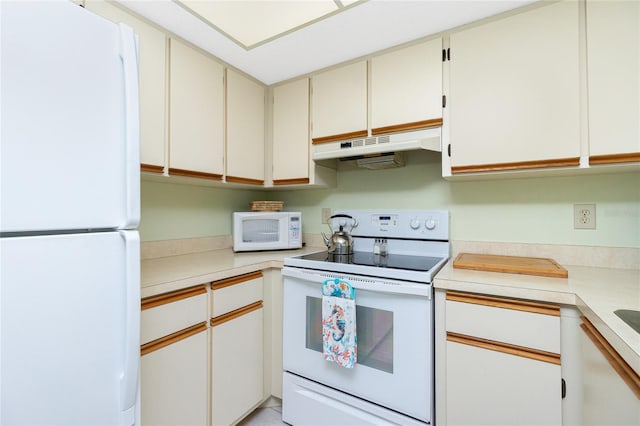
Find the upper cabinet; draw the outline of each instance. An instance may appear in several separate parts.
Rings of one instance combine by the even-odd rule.
[[[138,36],[139,52],[140,130],[140,158],[142,171],[162,173],[165,165],[166,137],[166,117],[165,113],[166,85],[166,35],[155,27],[127,13],[118,7],[101,0],[88,0],[85,5],[86,9],[117,23],[122,22],[130,25]]]
[[[309,183],[310,147],[309,132],[309,79],[305,78],[273,88],[273,181],[274,185],[293,183]]]
[[[580,113],[579,2],[567,1],[543,6],[455,33],[450,36],[449,62],[450,82],[446,106],[449,110],[451,173],[458,173],[568,166],[578,166],[580,158]]]
[[[311,104],[312,128],[313,143],[367,136],[367,61],[361,61],[312,76],[312,100]]]
[[[442,42],[440,38],[418,44],[375,57],[371,59],[371,134],[375,135],[396,131],[412,130],[427,127],[442,125]]]
[[[264,146],[265,124],[265,87],[231,69],[227,69],[226,83],[227,87],[226,107],[227,117],[227,171],[226,182],[233,182],[263,185],[264,181]]]
[[[170,39],[170,100],[169,104],[170,118],[170,145],[169,174],[197,177],[221,181],[224,173],[224,93],[223,66],[207,55],[175,39]]]
[[[589,116],[589,164],[595,164],[640,161],[640,3],[636,1],[590,1],[586,1],[586,13]]]

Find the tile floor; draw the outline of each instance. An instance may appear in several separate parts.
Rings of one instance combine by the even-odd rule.
[[[271,407],[259,408],[238,424],[238,426],[275,426],[288,425],[282,421],[281,406],[275,406]]]

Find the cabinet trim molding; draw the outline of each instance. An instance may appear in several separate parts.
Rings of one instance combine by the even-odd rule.
[[[170,175],[191,177],[198,178],[222,181],[222,175],[220,174],[209,173],[176,168],[169,168],[169,173]]]
[[[200,285],[157,295],[156,296],[152,296],[142,299],[141,304],[141,311],[162,305],[171,303],[199,295],[207,293],[206,284]]]
[[[264,185],[264,180],[248,178],[232,176],[227,175],[226,178],[226,182],[235,183],[249,184],[260,185]]]
[[[312,138],[312,144],[318,144],[327,143],[356,138],[366,137],[369,135],[366,129],[357,131],[339,134],[326,136],[322,137]]]
[[[141,356],[143,356],[160,349],[185,339],[199,333],[207,330],[207,325],[206,320],[200,323],[155,340],[142,345],[140,350]]]
[[[507,163],[501,163],[474,165],[454,166],[451,167],[451,173],[454,174],[480,172],[505,171],[510,170],[518,170],[542,168],[555,167],[578,167],[580,162],[580,157],[572,157],[570,158],[553,159],[545,160],[527,161]]]
[[[640,377],[624,360],[603,336],[599,332],[587,318],[583,316],[581,318],[583,322],[580,327],[607,360],[611,366],[628,386],[638,399],[640,399]]]
[[[264,277],[262,271],[257,271],[224,279],[212,282],[211,285],[211,290],[218,290],[229,286],[238,284],[255,279]]]
[[[617,154],[601,155],[595,155],[589,157],[589,165],[608,164],[612,164],[634,162],[640,162],[640,152],[636,152],[632,153]]]
[[[140,168],[141,172],[145,172],[158,173],[162,174],[164,171],[164,166],[155,165],[151,164],[141,163]]]
[[[436,118],[434,119],[424,120],[420,121],[387,126],[375,128],[372,128],[371,132],[373,136],[378,135],[390,133],[399,132],[409,131],[433,127],[438,127],[443,125],[443,118]]]
[[[311,179],[307,178],[290,178],[288,179],[281,179],[273,180],[273,184],[276,185],[284,185],[303,184],[309,184]]]
[[[480,348],[499,352],[522,357],[549,363],[559,365],[561,364],[561,358],[560,354],[533,349],[505,343],[474,337],[452,332],[447,332],[447,341],[463,344]]]
[[[254,311],[263,308],[263,301],[258,301],[251,304],[219,316],[211,319],[210,322],[211,327],[217,326]]]
[[[560,307],[555,305],[541,303],[516,299],[510,299],[499,297],[459,292],[451,291],[446,291],[446,300],[494,307],[521,311],[560,317]]]

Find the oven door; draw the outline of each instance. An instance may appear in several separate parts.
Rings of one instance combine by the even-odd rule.
[[[433,406],[433,327],[432,288],[431,284],[422,284],[288,267],[283,269],[284,282],[283,357],[284,370],[426,422],[430,422]],[[321,284],[330,277],[344,279],[356,288],[356,330],[358,346],[357,362],[354,368],[349,369],[325,360],[322,355]]]

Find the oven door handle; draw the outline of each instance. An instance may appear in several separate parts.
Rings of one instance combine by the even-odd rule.
[[[424,297],[428,299],[432,299],[432,284],[418,283],[373,277],[356,276],[352,275],[312,270],[285,266],[282,270],[283,277],[287,277],[294,278],[320,285],[328,279],[338,278],[349,282],[355,289],[394,294],[404,294]]]

